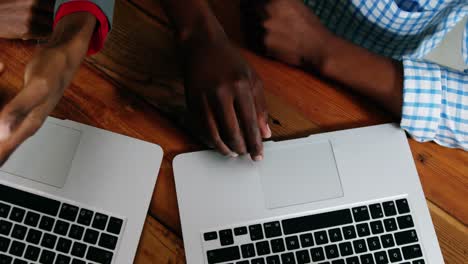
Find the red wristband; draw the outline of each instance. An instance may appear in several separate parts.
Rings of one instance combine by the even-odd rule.
[[[109,22],[106,16],[102,10],[95,4],[87,0],[72,0],[61,5],[57,12],[55,16],[54,23],[54,27],[64,17],[70,14],[78,12],[88,12],[95,16],[97,20],[97,24],[88,48],[88,55],[94,54],[100,51],[103,47],[107,36],[109,32]]]

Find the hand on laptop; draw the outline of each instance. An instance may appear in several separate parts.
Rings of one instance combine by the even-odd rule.
[[[52,30],[53,6],[55,1],[45,0],[2,0],[0,3],[0,38],[13,39],[29,39],[42,38],[48,36]]]
[[[65,87],[67,87],[86,54],[90,40],[97,20],[90,13],[75,13],[62,19],[57,25],[48,44],[36,53],[26,67],[24,79],[24,86],[17,96],[4,107],[0,114],[0,164],[3,164],[17,147],[37,131],[62,97]]]

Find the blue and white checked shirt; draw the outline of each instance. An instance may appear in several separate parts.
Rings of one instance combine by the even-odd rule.
[[[447,33],[459,22],[468,15],[468,0],[333,0],[304,0],[320,18],[323,24],[336,34],[353,42],[373,52],[402,61],[404,68],[403,104],[401,126],[416,140],[421,142],[434,141],[443,146],[461,148],[468,151],[468,69],[463,73],[424,60],[423,57],[436,47]],[[468,21],[463,36],[462,50],[452,52],[459,52],[468,66]]]

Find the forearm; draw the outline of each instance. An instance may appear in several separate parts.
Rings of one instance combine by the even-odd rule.
[[[334,36],[330,36],[328,42],[323,61],[319,68],[320,73],[329,78],[337,81],[349,87],[360,94],[367,96],[377,101],[388,110],[399,117],[401,116],[402,103],[403,75],[402,63],[370,52],[352,43]]]
[[[209,38],[206,40],[216,40],[216,38],[226,38],[222,28],[214,14],[213,14],[207,0],[162,0],[162,3],[168,15],[176,27],[178,34],[178,39],[183,43],[190,42],[195,39],[204,38]]]

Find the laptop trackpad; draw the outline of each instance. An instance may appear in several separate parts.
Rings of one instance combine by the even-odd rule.
[[[47,121],[35,135],[22,144],[13,154],[0,170],[11,174],[46,184],[61,188],[64,186],[78,145],[80,141],[81,135],[80,131],[65,127]]]
[[[265,149],[265,158],[258,166],[267,208],[271,209],[335,198],[344,196],[335,159],[330,141],[321,141],[321,142],[296,145],[273,147]]]

